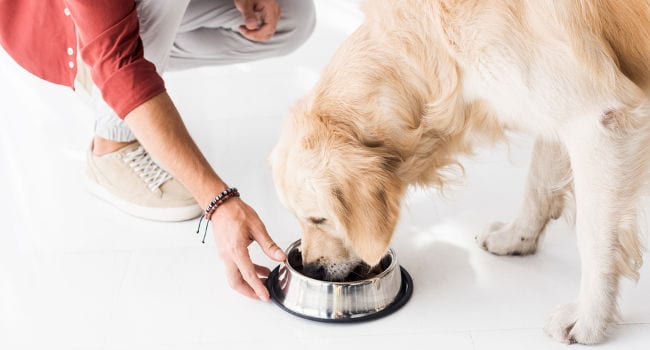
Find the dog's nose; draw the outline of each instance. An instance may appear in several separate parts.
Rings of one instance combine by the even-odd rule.
[[[326,271],[325,271],[324,267],[317,264],[307,264],[303,266],[303,270],[302,273],[308,277],[320,280],[324,280],[326,275]]]

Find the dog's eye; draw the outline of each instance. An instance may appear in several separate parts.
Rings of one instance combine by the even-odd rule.
[[[320,224],[321,224],[327,220],[324,218],[310,217],[309,219],[312,223],[317,225]]]

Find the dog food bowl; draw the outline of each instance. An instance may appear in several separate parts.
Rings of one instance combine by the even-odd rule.
[[[372,270],[377,273],[371,273],[363,279],[354,281],[336,282],[325,281],[311,278],[301,273],[302,269],[302,261],[300,248],[300,239],[289,246],[286,251],[287,257],[286,261],[274,269],[270,274],[267,281],[267,287],[274,302],[287,312],[303,318],[316,321],[338,323],[367,321],[389,315],[404,305],[412,295],[413,289],[412,279],[405,269],[401,268],[398,264],[395,252],[391,248],[378,265]]]

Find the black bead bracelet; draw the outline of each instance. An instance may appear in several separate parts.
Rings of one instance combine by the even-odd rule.
[[[211,217],[218,207],[226,201],[231,198],[235,197],[239,197],[240,195],[237,189],[233,187],[234,188],[229,188],[220,193],[216,196],[205,210],[204,214],[200,218],[196,233],[199,233],[202,221],[205,217],[206,223],[204,235],[201,243],[205,243],[205,239],[207,235],[207,231]]]

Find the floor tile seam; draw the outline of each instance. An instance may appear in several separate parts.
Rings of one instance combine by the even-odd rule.
[[[543,330],[543,326],[538,327],[526,327],[504,328],[489,328],[483,329],[479,328],[473,329],[468,330],[468,332],[475,333],[481,333],[500,332],[523,331]],[[617,323],[613,325],[614,327],[629,326],[639,326],[637,325],[646,326],[650,326],[650,323],[642,322],[626,322],[624,323]]]
[[[472,348],[474,350],[476,350],[476,346],[473,333],[470,330],[469,335],[470,339]]]
[[[622,323],[617,323],[614,325],[619,326],[636,326],[640,325],[645,326],[650,326],[650,322],[620,322]]]
[[[24,255],[50,255],[54,254],[65,255],[77,255],[96,254],[119,253],[136,253],[169,252],[192,250],[196,250],[201,249],[201,247],[183,246],[166,246],[164,247],[151,247],[147,248],[143,247],[123,248],[95,249],[79,249],[63,250],[59,251],[55,250],[49,251],[43,251],[25,252]]]
[[[328,339],[341,339],[361,337],[369,337],[381,335],[382,336],[405,335],[420,335],[424,334],[429,335],[443,335],[447,334],[458,335],[469,335],[470,331],[466,330],[434,331],[428,331],[394,331],[378,333],[359,333],[352,335],[336,335],[328,334]],[[317,339],[322,336],[317,335],[312,336],[298,336],[294,339],[305,340]]]
[[[260,114],[252,115],[245,114],[234,116],[231,115],[227,117],[212,116],[203,118],[197,117],[190,117],[189,121],[194,122],[203,120],[206,121],[213,121],[217,120],[224,121],[228,121],[251,120],[271,120],[271,118],[279,119],[284,118],[289,114],[289,110],[287,110],[287,115],[271,114],[260,116]]]
[[[116,312],[120,293],[121,293],[124,287],[127,275],[132,262],[133,258],[134,251],[130,250],[128,253],[127,259],[119,285],[111,301],[111,306],[108,317],[106,330],[103,341],[101,342],[101,346],[105,348],[109,343],[110,333],[112,329],[113,320]]]

